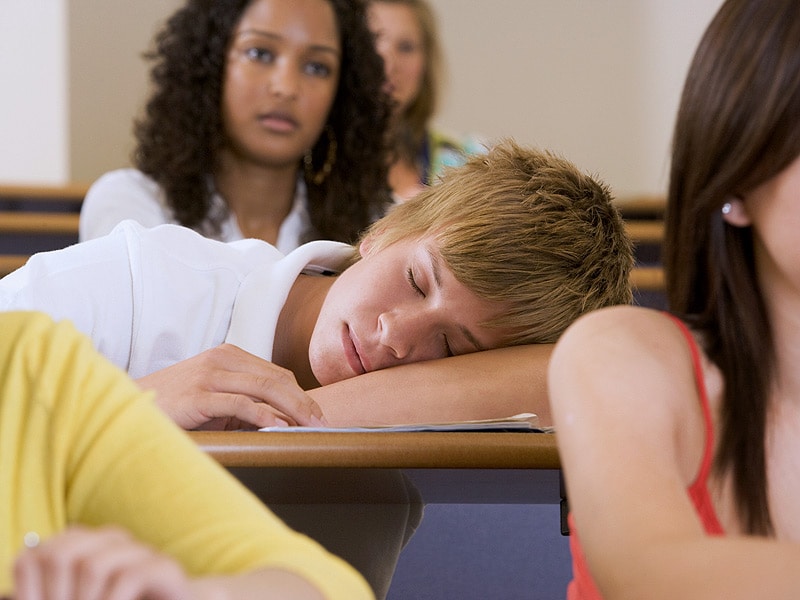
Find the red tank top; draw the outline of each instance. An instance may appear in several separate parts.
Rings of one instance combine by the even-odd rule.
[[[705,429],[705,445],[700,467],[696,479],[688,489],[688,493],[700,518],[706,533],[710,535],[723,535],[724,531],[715,512],[707,486],[707,482],[713,462],[714,432],[707,392],[702,373],[700,353],[693,335],[682,321],[671,315],[666,315],[676,323],[687,341],[692,358],[695,380],[700,397]],[[591,576],[579,540],[571,513],[568,518],[570,533],[570,547],[573,563],[573,579],[567,588],[567,600],[603,600]]]

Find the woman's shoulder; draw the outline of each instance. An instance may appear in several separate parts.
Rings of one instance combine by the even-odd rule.
[[[581,316],[569,327],[565,333],[576,332],[571,335],[594,335],[599,329],[607,333],[611,332],[632,339],[640,337],[647,337],[654,332],[676,329],[676,319],[667,312],[645,307],[633,305],[614,305],[589,312]]]
[[[117,188],[130,188],[142,190],[154,195],[158,194],[162,188],[149,176],[137,169],[133,168],[120,168],[105,173],[98,178],[90,187],[87,196],[93,192],[106,189],[110,187]]]
[[[108,234],[120,221],[131,218],[149,227],[173,221],[161,187],[151,178],[139,170],[128,168],[107,172],[97,179],[89,188],[82,204],[80,222],[80,240],[86,240]]]
[[[679,321],[666,312],[632,305],[619,305],[590,312],[576,320],[562,335],[554,351],[554,359],[580,362],[600,371],[623,366],[630,372],[640,368],[654,372],[673,369],[681,365],[686,365],[686,357],[690,356],[687,340],[688,330],[681,326]]]
[[[556,427],[563,427],[569,415],[583,414],[581,427],[589,428],[647,431],[651,439],[670,440],[680,430],[700,427],[697,379],[692,354],[684,331],[667,312],[634,306],[619,306],[600,309],[578,319],[562,336],[554,348],[548,371],[550,399]],[[579,439],[588,430],[577,428],[570,442],[579,446],[584,443]]]

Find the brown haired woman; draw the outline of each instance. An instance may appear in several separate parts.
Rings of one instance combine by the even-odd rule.
[[[713,19],[697,50],[686,81],[675,130],[668,204],[666,260],[670,315],[637,307],[605,309],[580,320],[566,332],[554,351],[549,373],[551,402],[572,513],[574,576],[567,598],[795,598],[800,587],[800,383],[798,364],[800,341],[800,256],[796,239],[800,214],[800,4],[794,0],[727,0]]]

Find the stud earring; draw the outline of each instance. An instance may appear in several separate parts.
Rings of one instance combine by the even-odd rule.
[[[721,211],[723,215],[727,215],[731,213],[732,209],[732,204],[729,202],[725,202],[722,207]]]

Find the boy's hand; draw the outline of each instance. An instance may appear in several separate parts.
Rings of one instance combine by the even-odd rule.
[[[140,387],[156,390],[156,403],[176,424],[185,429],[250,429],[271,426],[299,425],[304,426],[325,426],[324,416],[318,404],[300,388],[292,372],[253,355],[231,344],[223,344],[137,380]]]
[[[99,600],[103,599],[128,600],[185,600],[194,597],[188,580],[178,563],[134,539],[122,529],[110,527],[95,530],[76,527],[45,541],[37,547],[25,550],[17,557],[14,567],[15,600]]]

